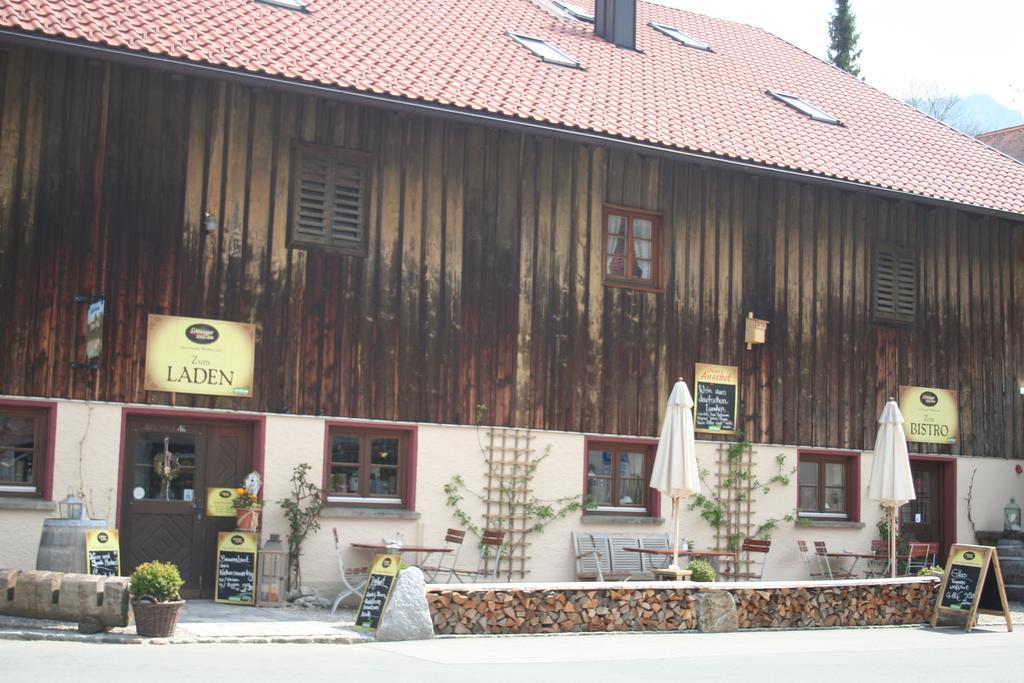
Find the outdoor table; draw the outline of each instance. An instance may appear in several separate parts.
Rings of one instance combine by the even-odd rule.
[[[375,554],[380,553],[390,553],[402,555],[407,553],[418,554],[423,554],[424,562],[431,554],[438,553],[452,553],[452,548],[409,545],[405,544],[399,545],[389,545],[382,543],[358,543],[354,542],[350,544],[353,548],[374,551]]]
[[[737,553],[729,551],[704,551],[678,550],[678,556],[696,557],[709,560],[709,562],[717,573],[719,570],[719,559],[723,557],[733,560],[734,564],[737,560]],[[627,547],[623,547],[624,551],[671,557],[674,553],[673,549]]]
[[[861,553],[844,551],[842,552],[829,552],[824,554],[831,560],[832,558],[839,559],[852,559],[852,563],[846,573],[849,577],[853,577],[857,565],[860,559],[864,558],[869,559],[879,559],[879,555],[875,553]]]

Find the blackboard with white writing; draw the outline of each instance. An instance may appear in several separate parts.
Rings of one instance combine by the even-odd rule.
[[[233,551],[220,550],[217,557],[217,572],[216,601],[254,605],[256,568],[256,553],[241,551]]]
[[[728,434],[736,432],[735,420],[737,396],[737,388],[735,384],[730,384],[711,382],[704,382],[698,380],[696,384],[695,411],[695,430],[699,432],[722,433]]]
[[[88,552],[88,566],[87,570],[90,575],[99,576],[119,576],[119,559],[117,550],[98,550]]]
[[[970,610],[973,606],[981,571],[981,567],[954,565],[949,568],[949,574],[941,600],[941,606],[949,609]]]

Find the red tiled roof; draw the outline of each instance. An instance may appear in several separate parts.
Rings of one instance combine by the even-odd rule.
[[[943,125],[760,29],[647,3],[638,2],[637,52],[619,49],[594,35],[592,25],[561,17],[541,7],[544,0],[307,0],[308,12],[291,11],[248,0],[6,0],[0,7],[0,27],[354,90],[457,107],[844,180],[1024,215],[1024,166]],[[508,30],[546,39],[580,61],[583,70],[543,63],[505,34]],[[765,94],[769,88],[796,94],[839,117],[844,127],[813,121]],[[710,44],[714,53],[688,48],[647,27],[650,21],[676,26]]]

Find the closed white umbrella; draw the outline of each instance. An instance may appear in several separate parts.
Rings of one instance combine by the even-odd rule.
[[[888,510],[889,516],[890,566],[892,578],[896,576],[896,512],[899,507],[916,498],[911,471],[903,418],[895,401],[891,398],[886,404],[879,419],[879,429],[876,437],[874,454],[868,492],[870,498],[877,501]]]
[[[654,464],[650,485],[663,495],[672,499],[675,528],[673,560],[670,569],[678,569],[678,558],[680,530],[680,517],[679,504],[682,498],[690,497],[699,491],[700,483],[696,458],[692,409],[694,404],[686,384],[680,379],[675,384],[668,400]]]

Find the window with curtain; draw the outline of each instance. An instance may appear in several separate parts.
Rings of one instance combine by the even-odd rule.
[[[650,468],[653,462],[653,448],[645,445],[601,444],[591,444],[587,452],[587,493],[591,507],[587,513],[614,512],[618,514],[626,513],[648,514],[651,502],[649,492]]]
[[[605,213],[604,274],[606,284],[644,288],[659,288],[660,266],[658,256],[660,252],[661,215],[650,212],[606,206]]]

